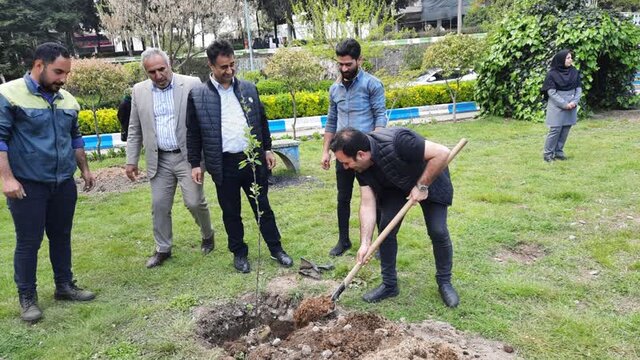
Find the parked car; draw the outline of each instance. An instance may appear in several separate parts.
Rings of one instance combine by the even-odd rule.
[[[460,73],[455,73],[445,79],[442,73],[442,69],[438,68],[434,68],[428,70],[428,71],[406,85],[412,86],[419,85],[437,84],[441,84],[445,83],[445,80],[451,81],[455,81],[459,77]],[[477,74],[472,70],[471,70],[460,78],[460,81],[476,80]]]

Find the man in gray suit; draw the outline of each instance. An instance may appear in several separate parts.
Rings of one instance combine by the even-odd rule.
[[[142,53],[142,65],[150,79],[136,84],[133,89],[131,111],[127,142],[127,157],[126,174],[133,182],[139,173],[138,164],[141,149],[144,145],[146,153],[147,176],[150,180],[152,192],[152,204],[153,226],[156,249],[153,255],[146,263],[147,268],[158,266],[171,257],[172,240],[172,229],[171,212],[177,184],[181,187],[184,203],[200,228],[202,237],[201,250],[206,255],[214,249],[214,236],[207,202],[205,198],[202,185],[194,182],[191,177],[191,167],[187,160],[186,137],[186,116],[187,98],[190,90],[201,83],[198,78],[173,73],[168,56],[162,50],[150,48]]]

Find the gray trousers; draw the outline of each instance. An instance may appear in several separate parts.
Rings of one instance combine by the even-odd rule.
[[[171,250],[173,237],[171,211],[176,190],[176,186],[179,184],[182,192],[184,204],[191,213],[196,223],[200,228],[202,239],[210,238],[213,233],[208,205],[204,195],[203,186],[195,183],[191,177],[191,167],[188,162],[183,160],[182,153],[159,153],[158,163],[156,175],[150,180],[152,192],[152,205],[153,229],[157,252],[167,252]]]
[[[567,139],[569,132],[571,128],[571,125],[552,127],[551,126],[545,142],[544,149],[544,156],[552,158],[557,155],[564,155],[563,149]]]

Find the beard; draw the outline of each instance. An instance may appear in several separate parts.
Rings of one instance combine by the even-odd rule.
[[[40,75],[39,78],[39,85],[46,91],[52,93],[58,92],[60,89],[64,84],[64,82],[56,81],[58,82],[50,82],[47,78],[45,74],[46,72],[46,66],[44,70]]]
[[[341,75],[344,81],[352,81],[355,77],[357,74],[358,70],[357,66],[355,69],[346,71],[341,71]]]

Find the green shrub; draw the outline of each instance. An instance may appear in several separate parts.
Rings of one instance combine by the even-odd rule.
[[[287,93],[287,88],[283,82],[269,79],[265,79],[256,84],[259,94],[264,95],[272,95],[284,93]]]
[[[635,105],[632,89],[631,80],[640,65],[640,28],[617,14],[597,8],[586,7],[583,1],[576,0],[531,0],[518,3],[518,10],[509,12],[503,21],[498,24],[489,36],[489,55],[477,70],[478,74],[477,99],[484,112],[498,116],[533,121],[543,121],[545,104],[540,90],[549,68],[549,63],[555,53],[564,48],[571,49],[574,57],[574,65],[581,72],[583,96],[581,100],[581,114],[590,108],[627,108]]]
[[[130,81],[130,85],[146,80],[147,78],[145,71],[139,62],[131,62],[123,64],[124,69],[129,75]]]
[[[101,134],[113,133],[120,132],[120,124],[117,117],[117,109],[98,109],[96,113],[98,119],[99,129]],[[81,110],[78,115],[78,119],[80,130],[83,135],[90,135],[95,134],[94,121],[92,112],[89,110]]]
[[[247,81],[252,82],[255,84],[257,84],[265,80],[265,76],[258,70],[255,70],[251,71],[244,71],[240,72],[237,76],[241,79]]]

